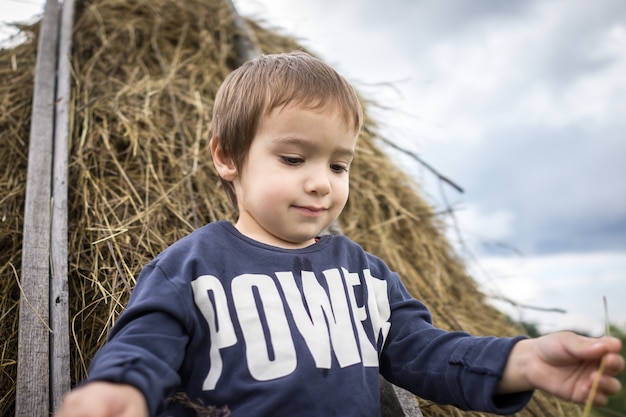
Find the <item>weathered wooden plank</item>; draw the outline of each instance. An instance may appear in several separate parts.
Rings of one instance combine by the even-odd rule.
[[[237,56],[239,59],[239,65],[258,56],[263,52],[257,47],[256,38],[254,34],[247,24],[245,20],[238,12],[232,0],[226,0],[225,3],[231,15],[236,33],[235,34],[235,45]]]
[[[45,5],[44,14],[40,30],[34,84],[24,216],[21,279],[22,292],[20,301],[16,393],[16,417],[48,416],[49,411],[49,285],[51,170],[55,88],[56,54],[58,33],[58,0],[48,0]]]
[[[50,323],[52,330],[50,352],[51,409],[56,410],[60,405],[64,394],[68,392],[71,384],[70,377],[69,299],[68,280],[68,162],[70,127],[71,73],[71,55],[75,0],[64,0],[61,9],[57,71],[53,165],[51,237],[51,257]]]
[[[403,410],[404,416],[411,417],[423,417],[423,415],[417,401],[416,397],[411,393],[397,386],[392,385],[395,395],[397,399]]]

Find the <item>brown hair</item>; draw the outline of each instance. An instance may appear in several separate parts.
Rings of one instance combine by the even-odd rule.
[[[355,136],[360,131],[363,121],[363,113],[357,94],[350,84],[331,67],[320,60],[304,52],[295,51],[290,53],[260,56],[245,63],[227,76],[217,92],[214,103],[211,130],[211,141],[218,141],[224,155],[232,161],[239,172],[242,168],[261,118],[269,114],[273,109],[291,104],[299,105],[311,110],[318,110],[328,108],[336,108],[346,126],[354,130]],[[237,203],[232,183],[222,179],[223,186],[233,207],[237,210]]]

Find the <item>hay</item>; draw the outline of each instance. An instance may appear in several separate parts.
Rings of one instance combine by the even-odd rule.
[[[204,223],[233,216],[210,161],[208,134],[213,96],[222,80],[236,65],[234,29],[227,9],[218,0],[97,0],[77,2],[74,42],[69,197],[69,259],[72,383],[84,379],[91,359],[123,309],[140,269],[164,248]],[[440,223],[430,206],[421,198],[414,182],[394,165],[378,144],[375,122],[367,119],[351,172],[352,194],[340,221],[343,232],[383,259],[400,273],[410,291],[430,306],[436,324],[447,329],[460,329],[479,334],[514,335],[521,331],[488,304],[446,241]],[[0,211],[0,297],[0,393],[0,415],[12,415],[14,409],[17,348],[18,285],[30,111],[38,25],[21,28],[34,40],[0,51]],[[261,50],[268,54],[301,48],[294,39],[263,28],[260,23],[249,21]],[[576,408],[539,393],[519,416],[546,416],[573,415]],[[480,413],[468,413],[419,400],[425,416],[485,416]]]

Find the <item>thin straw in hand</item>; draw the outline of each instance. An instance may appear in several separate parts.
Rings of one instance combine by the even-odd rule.
[[[589,417],[592,406],[601,377],[604,371],[605,366],[605,362],[604,357],[600,364],[597,375],[593,382],[592,386],[583,411],[582,417]],[[607,338],[610,337],[610,326],[608,316],[608,309],[607,305],[606,296],[603,296],[604,307],[605,317],[605,334]]]

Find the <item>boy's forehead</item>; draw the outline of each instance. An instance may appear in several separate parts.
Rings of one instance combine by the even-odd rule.
[[[302,103],[288,103],[269,109],[260,115],[258,126],[260,126],[269,119],[272,119],[285,113],[294,111],[319,115],[329,116],[324,120],[334,120],[338,121],[340,125],[348,131],[353,131],[353,121],[347,116],[339,105],[328,103],[322,105],[318,105]]]
[[[310,111],[318,113],[333,114],[341,111],[339,104],[330,101],[326,102],[321,102],[321,100],[316,100],[310,99],[308,100],[304,99],[294,99],[280,103],[270,104],[268,106],[265,113],[268,115],[274,113],[280,113],[286,110],[293,110]]]
[[[290,104],[284,106],[280,106],[261,116],[255,136],[261,132],[274,146],[295,146],[304,148],[316,146],[316,142],[322,137],[330,137],[334,143],[335,152],[347,156],[353,156],[359,132],[354,131],[352,124],[346,121],[339,112],[331,107],[313,108],[296,104]],[[315,116],[312,118],[307,117],[307,112]],[[269,136],[264,135],[269,132]]]
[[[355,121],[354,117],[349,117],[349,112],[338,103],[334,103],[330,101],[324,103],[312,102],[298,101],[296,102],[289,102],[269,107],[269,105],[265,112],[260,113],[259,125],[268,118],[269,118],[273,115],[279,114],[287,110],[296,110],[331,116],[337,116],[345,128],[349,130],[353,130],[353,125]]]
[[[291,146],[299,148],[314,148],[318,145],[316,141],[313,141],[306,138],[285,136],[286,137],[274,137],[271,141],[274,146],[280,147],[284,146],[287,147]],[[356,137],[349,137],[349,136],[336,143],[335,144],[333,152],[335,155],[347,157],[353,157],[356,143]]]

